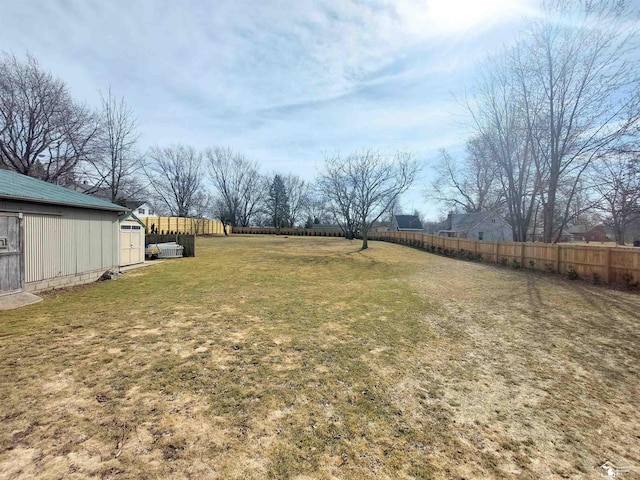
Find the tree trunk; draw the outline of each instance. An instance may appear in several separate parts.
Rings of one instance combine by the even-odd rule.
[[[625,240],[624,238],[625,234],[625,230],[621,225],[617,225],[615,226],[614,227],[614,232],[615,240],[617,245],[625,245]]]
[[[363,229],[362,232],[362,245],[361,250],[369,249],[368,248],[368,231],[367,229]]]

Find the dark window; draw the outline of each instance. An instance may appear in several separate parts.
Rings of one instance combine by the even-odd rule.
[[[483,240],[483,233],[485,232],[481,231],[478,234],[478,240]]]

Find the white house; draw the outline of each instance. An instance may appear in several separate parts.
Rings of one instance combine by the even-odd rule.
[[[468,213],[460,214],[450,213],[442,228],[437,233],[442,236],[455,237],[498,242],[508,241],[512,241],[513,237],[511,226],[498,214],[494,212],[482,212],[480,213]]]
[[[141,218],[147,217],[158,216],[154,209],[151,205],[144,201],[137,201],[134,200],[125,202],[127,207],[134,213],[136,217]]]

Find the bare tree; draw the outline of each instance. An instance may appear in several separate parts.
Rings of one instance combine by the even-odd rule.
[[[192,224],[196,233],[202,233],[207,218],[211,216],[214,211],[213,196],[202,188],[200,188],[193,197],[193,205],[190,217],[191,215]]]
[[[525,117],[517,83],[513,79],[513,74],[507,54],[487,61],[482,65],[478,77],[477,89],[472,103],[466,103],[474,119],[478,137],[486,149],[485,159],[494,162],[502,198],[506,204],[514,241],[526,241],[529,227],[534,221],[539,199],[539,183],[532,153],[532,141],[525,128]]]
[[[368,249],[368,234],[373,222],[377,221],[413,183],[420,169],[420,165],[409,152],[397,152],[393,158],[386,157],[381,153],[372,149],[353,153],[343,158],[339,155],[325,156],[325,167],[318,180],[319,188],[330,203],[336,220],[344,230],[347,237],[352,237],[359,232],[362,237],[362,249]]]
[[[264,181],[259,173],[257,164],[249,161],[242,155],[234,152],[229,148],[214,147],[207,150],[205,154],[208,162],[208,169],[209,177],[218,193],[214,202],[216,214],[223,223],[228,223],[234,226],[250,226],[252,220],[258,212],[264,191]]]
[[[640,218],[640,159],[637,153],[620,152],[607,155],[594,164],[590,172],[594,190],[598,195],[598,210],[603,213],[607,223],[613,228],[616,242],[619,246],[625,244],[626,229]]]
[[[500,168],[499,172],[514,231],[514,240],[524,240],[526,231],[541,212],[544,242],[558,241],[563,230],[577,211],[575,203],[581,193],[582,179],[591,164],[612,146],[630,134],[640,121],[640,78],[636,53],[637,41],[636,27],[628,20],[635,16],[625,0],[605,0],[598,2],[586,0],[551,0],[542,3],[545,16],[527,21],[525,30],[515,45],[485,63],[479,75],[478,92],[471,110],[479,133],[492,148],[493,155]]]
[[[139,194],[143,187],[137,177],[142,169],[142,157],[136,148],[140,135],[137,130],[138,124],[133,112],[123,98],[118,99],[113,96],[110,88],[105,98],[101,93],[101,105],[102,109],[100,119],[101,126],[98,138],[99,153],[87,161],[83,172],[92,182],[93,189],[106,191],[111,201],[116,202],[121,199]]]
[[[191,146],[175,145],[165,148],[155,147],[149,152],[150,163],[146,169],[152,190],[156,193],[158,201],[167,208],[170,214],[185,218],[194,212],[201,187],[201,175],[202,155]]]
[[[310,196],[308,184],[297,175],[290,174],[283,177],[284,186],[288,199],[288,224],[293,227],[301,221],[303,213],[309,201],[309,196]]]
[[[6,168],[53,183],[68,185],[75,183],[75,169],[78,163],[89,158],[95,153],[98,122],[95,114],[86,107],[73,101],[64,83],[41,69],[36,59],[28,54],[25,62],[18,60],[14,55],[4,54],[0,63],[0,164]]]
[[[317,185],[314,184],[309,187],[309,193],[308,198],[304,205],[303,212],[304,216],[307,217],[307,225],[311,226],[319,224],[328,224],[332,219],[331,209],[326,198],[322,194]]]
[[[474,137],[467,142],[465,159],[461,162],[455,161],[445,149],[440,151],[441,158],[436,167],[436,176],[426,194],[427,198],[431,198],[444,202],[448,209],[456,210],[460,209],[467,213],[477,213],[489,210],[493,211],[501,207],[504,202],[499,183],[498,175],[499,169],[492,155],[489,147],[482,137]]]
[[[626,1],[608,0],[599,2],[571,0],[545,3],[546,18],[529,21],[526,33],[512,58],[519,83],[520,102],[524,107],[526,131],[531,143],[540,183],[545,242],[557,241],[570,218],[572,201],[580,186],[580,181],[590,164],[611,146],[629,133],[640,121],[640,82],[636,52],[637,44],[637,30],[628,27],[628,20],[634,16]],[[560,202],[561,189],[565,198]]]

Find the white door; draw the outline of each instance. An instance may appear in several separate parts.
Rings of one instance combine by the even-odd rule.
[[[121,247],[120,261],[120,265],[123,266],[141,263],[144,261],[144,232],[140,225],[121,225],[120,243]]]

